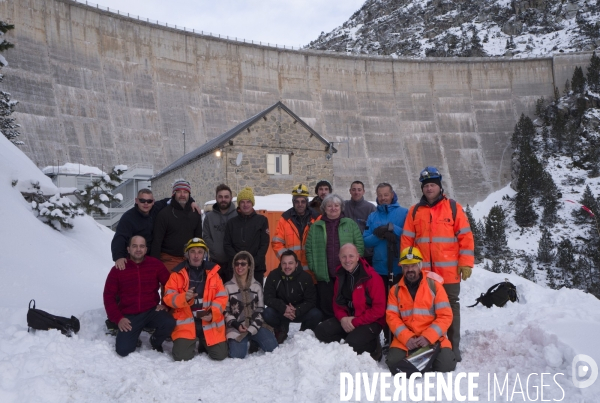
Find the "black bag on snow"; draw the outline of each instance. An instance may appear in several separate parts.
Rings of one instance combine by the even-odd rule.
[[[485,294],[482,293],[480,297],[476,299],[477,302],[473,305],[467,307],[474,307],[480,303],[490,309],[494,304],[499,307],[503,307],[508,301],[514,302],[519,300],[515,286],[506,279],[504,282],[496,284],[489,288]]]
[[[28,332],[30,329],[39,330],[46,330],[55,329],[60,330],[62,334],[66,335],[67,337],[71,337],[72,333],[77,333],[80,329],[80,322],[76,317],[72,316],[69,318],[52,315],[42,310],[35,308],[35,300],[32,299],[29,304],[29,309],[27,313]]]

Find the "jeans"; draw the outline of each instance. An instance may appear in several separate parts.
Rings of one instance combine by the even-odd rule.
[[[145,312],[133,315],[125,315],[126,318],[130,320],[132,329],[126,332],[118,331],[116,338],[116,353],[124,357],[136,350],[138,339],[144,327],[156,328],[151,339],[155,345],[151,346],[155,348],[161,347],[165,339],[170,336],[176,324],[175,320],[171,314],[163,310],[157,312],[155,307]]]
[[[248,345],[251,340],[256,342],[263,351],[267,352],[271,352],[279,346],[272,332],[266,329],[261,327],[255,335],[248,333],[241,341],[237,341],[234,339],[228,339],[229,355],[232,358],[238,358],[242,359],[246,357],[248,350]]]
[[[321,322],[323,316],[320,310],[316,308],[313,308],[301,316],[297,317],[292,321],[281,314],[273,308],[267,307],[263,310],[262,316],[265,322],[274,328],[280,328],[282,325],[288,328],[290,322],[301,323],[301,330],[305,330],[307,329],[314,330],[317,325]]]

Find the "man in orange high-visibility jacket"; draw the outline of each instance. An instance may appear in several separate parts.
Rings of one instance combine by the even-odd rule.
[[[271,245],[273,250],[279,259],[285,250],[290,250],[294,251],[303,269],[309,273],[315,282],[314,274],[309,270],[307,260],[305,254],[305,244],[310,227],[321,214],[308,207],[308,197],[309,195],[307,185],[299,184],[292,189],[292,199],[293,207],[284,212],[278,222],[275,234],[271,241]]]
[[[453,200],[448,199],[443,193],[442,182],[442,176],[435,167],[426,167],[420,174],[420,179],[423,196],[419,202],[410,208],[406,218],[400,243],[400,251],[410,246],[417,246],[423,254],[423,268],[439,274],[444,280],[444,288],[448,296],[453,311],[453,321],[448,333],[457,362],[461,362],[460,345],[460,306],[459,302],[460,286],[460,281],[468,279],[471,275],[474,262],[474,240],[468,220],[460,205]]]
[[[198,352],[206,351],[211,359],[218,360],[224,360],[228,354],[225,332],[224,314],[228,300],[227,293],[218,272],[220,268],[217,264],[208,261],[208,248],[202,238],[192,238],[186,245],[184,249],[185,260],[174,268],[165,286],[164,303],[174,309],[173,314],[176,321],[176,325],[171,336],[173,340],[173,356],[176,361],[193,359],[196,348],[196,336],[199,340]]]
[[[452,310],[440,276],[430,271],[421,271],[423,257],[417,247],[408,247],[401,252],[400,261],[403,271],[403,278],[389,290],[386,312],[386,321],[394,336],[386,360],[388,366],[393,375],[401,371],[399,364],[407,356],[409,351],[439,342],[441,348],[439,353],[432,364],[432,371],[446,372],[453,371],[456,366],[456,360],[446,333],[452,321]]]

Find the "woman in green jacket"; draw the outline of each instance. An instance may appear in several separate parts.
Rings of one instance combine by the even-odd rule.
[[[358,226],[354,220],[344,217],[343,210],[344,204],[342,198],[336,194],[330,194],[323,201],[321,205],[322,218],[313,223],[309,231],[305,247],[307,260],[309,268],[315,275],[317,283],[318,304],[324,316],[324,320],[333,317],[333,311],[332,307],[336,269],[340,266],[339,252],[341,246],[349,242],[356,246],[361,256],[364,252],[364,244],[362,235]]]

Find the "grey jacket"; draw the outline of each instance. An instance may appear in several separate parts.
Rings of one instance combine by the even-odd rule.
[[[237,215],[235,204],[232,202],[229,208],[225,214],[222,214],[218,207],[218,202],[213,206],[213,210],[206,213],[204,218],[203,227],[203,232],[204,240],[208,246],[210,255],[213,260],[223,263],[229,261],[224,251],[223,243],[226,225],[227,221]]]
[[[371,203],[367,201],[363,197],[360,201],[356,202],[351,199],[344,202],[344,212],[345,216],[354,220],[358,225],[362,234],[365,230],[368,217],[372,212],[376,211],[376,206]]]

